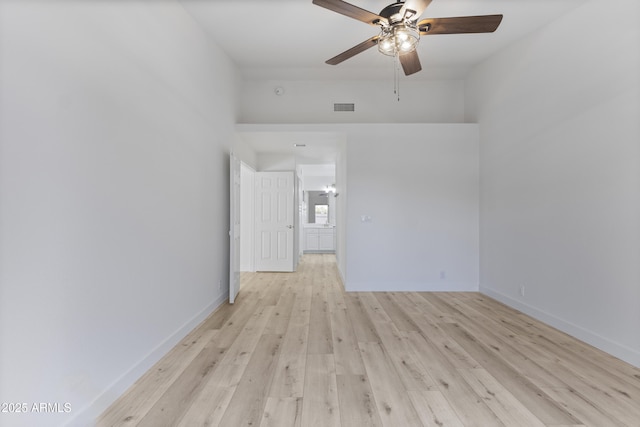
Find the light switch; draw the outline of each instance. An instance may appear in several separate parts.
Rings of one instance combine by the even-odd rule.
[[[365,223],[366,222],[372,222],[372,217],[368,215],[362,215],[361,218],[361,222]]]

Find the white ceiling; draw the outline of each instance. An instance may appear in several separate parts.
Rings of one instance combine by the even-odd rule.
[[[325,65],[324,61],[377,34],[377,28],[314,5],[310,0],[180,0],[186,10],[233,60],[246,79],[289,80],[389,79],[392,65],[389,58],[381,54],[374,47],[336,66]],[[498,30],[491,34],[437,35],[422,37],[418,49],[423,69],[407,79],[462,79],[471,67],[512,43],[535,31],[543,31],[545,25],[586,1],[584,0],[433,0],[421,17],[450,17],[495,14],[503,14],[504,18]],[[241,132],[240,136],[258,153],[293,155],[298,164],[334,163],[341,137],[336,134],[296,132]],[[387,0],[349,0],[351,4],[376,13],[393,1]],[[303,148],[294,148],[294,142],[308,145]]]
[[[339,79],[350,78],[367,79],[388,78],[390,59],[379,53],[374,47],[336,66],[325,65],[324,61],[377,34],[377,28],[312,4],[312,0],[180,0],[185,8],[228,54],[246,78],[287,79]],[[506,46],[534,31],[539,31],[547,24],[586,0],[433,0],[421,17],[446,17],[503,14],[504,18],[498,30],[491,34],[439,35],[422,36],[418,50],[424,70],[408,78],[416,79],[452,77],[463,77],[470,68]],[[376,13],[393,1],[387,0],[350,0],[351,4]]]

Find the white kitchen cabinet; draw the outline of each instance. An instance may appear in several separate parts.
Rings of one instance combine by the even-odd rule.
[[[319,229],[319,250],[324,251],[335,251],[335,229],[332,227],[328,229]]]
[[[308,226],[304,228],[304,239],[305,245],[304,252],[310,253],[335,252],[335,227],[326,227]]]
[[[317,228],[305,228],[305,251],[319,251],[319,234]]]

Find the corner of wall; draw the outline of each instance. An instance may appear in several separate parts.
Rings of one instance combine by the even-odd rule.
[[[639,368],[640,366],[640,352],[602,336],[559,317],[517,300],[502,293],[485,286],[480,286],[480,293],[484,294],[511,307],[520,311],[555,328],[589,344]]]
[[[93,425],[96,419],[105,410],[146,372],[150,369],[159,361],[186,336],[203,322],[217,309],[228,300],[228,291],[221,295],[160,343],[153,349],[143,359],[136,363],[84,408],[80,409],[76,414],[65,426],[69,427]]]

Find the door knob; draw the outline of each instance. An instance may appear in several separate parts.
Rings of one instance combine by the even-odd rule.
[[[287,225],[287,228],[292,229],[294,228],[293,225]]]

